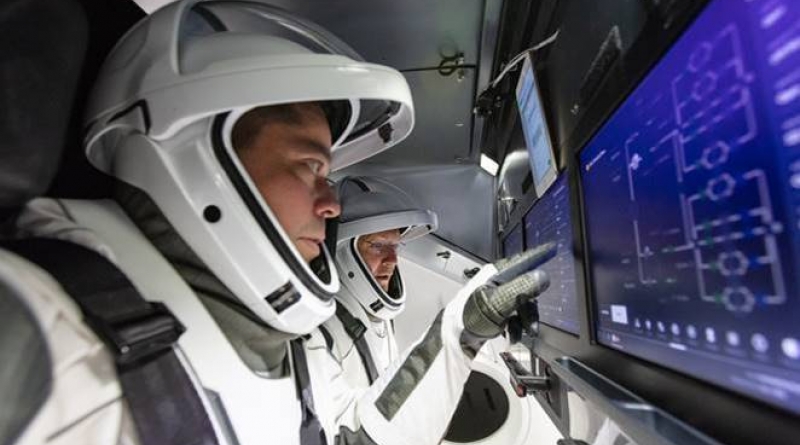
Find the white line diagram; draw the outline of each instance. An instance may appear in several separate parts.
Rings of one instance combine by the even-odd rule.
[[[639,284],[643,286],[671,285],[692,275],[696,276],[697,283],[683,283],[683,289],[696,286],[696,294],[704,301],[720,304],[730,311],[744,313],[752,311],[756,303],[775,305],[784,303],[786,295],[777,237],[785,229],[775,218],[764,170],[743,164],[736,154],[747,150],[757,150],[758,128],[750,83],[755,79],[745,65],[739,31],[735,25],[729,25],[692,49],[681,72],[669,80],[669,88],[652,98],[636,101],[637,113],[644,124],[625,141],[624,148],[627,163],[629,195],[637,210],[632,229],[636,244]]]
[[[551,279],[550,289],[537,300],[541,322],[574,332],[578,329],[577,322],[576,287],[573,255],[572,250],[572,230],[569,213],[569,191],[566,185],[566,180],[562,177],[554,183],[545,196],[531,209],[531,213],[524,219],[528,245],[536,245],[546,242],[557,242],[558,250],[557,256],[540,267]]]

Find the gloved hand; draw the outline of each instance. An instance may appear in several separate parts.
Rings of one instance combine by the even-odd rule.
[[[544,272],[536,268],[555,256],[557,248],[555,243],[547,243],[509,258],[498,261],[495,266],[498,271],[487,283],[473,291],[465,305],[463,315],[463,323],[467,332],[478,339],[491,339],[501,334],[509,318],[519,306],[534,299],[549,287],[549,279]]]

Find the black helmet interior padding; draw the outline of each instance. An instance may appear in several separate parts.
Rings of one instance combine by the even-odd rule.
[[[339,217],[326,219],[325,236],[325,240],[324,242],[332,256],[335,262],[336,247],[338,240],[338,235]]]
[[[359,119],[348,138],[348,140],[354,140],[382,126],[390,120],[391,116],[395,115],[400,107],[399,103],[380,100],[362,100],[360,104],[361,108],[360,112]]]
[[[338,100],[340,101],[322,101],[319,104],[323,111],[330,126],[331,138],[334,142],[338,140],[345,130],[351,118],[352,112],[350,104],[348,101]]]
[[[390,279],[387,293],[391,298],[396,300],[399,299],[402,294],[402,281],[400,275],[399,268],[396,267]]]
[[[324,282],[330,282],[331,278],[331,273],[327,265],[323,254],[321,254],[313,259],[309,264],[312,271],[318,278]]]
[[[326,246],[331,257],[335,261],[338,222],[338,217],[336,218],[331,218],[326,220],[325,239],[324,243]],[[330,273],[326,265],[324,254],[320,252],[320,255],[315,258],[310,262],[310,266],[313,272],[324,282],[329,282],[331,278]]]

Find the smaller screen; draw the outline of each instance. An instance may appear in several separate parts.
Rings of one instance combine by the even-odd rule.
[[[525,138],[535,187],[538,195],[542,195],[555,177],[556,173],[556,165],[548,129],[539,95],[537,84],[529,57],[525,61],[516,92],[523,133]]]
[[[517,224],[517,226],[512,229],[505,238],[503,242],[503,257],[509,257],[523,251],[524,246],[523,239],[523,232],[521,224]]]
[[[569,191],[565,173],[553,184],[544,196],[539,199],[524,218],[525,229],[528,247],[532,247],[548,242],[555,242],[558,247],[557,256],[539,268],[547,273],[550,279],[550,288],[537,299],[541,322],[577,335],[579,331],[575,267],[572,251],[572,226],[570,216]]]

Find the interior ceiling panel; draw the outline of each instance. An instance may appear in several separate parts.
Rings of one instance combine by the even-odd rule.
[[[412,90],[415,107],[415,128],[407,139],[390,149],[366,161],[368,164],[392,166],[451,164],[464,162],[469,155],[470,148],[474,74],[474,70],[465,70],[463,80],[458,81],[456,74],[449,76],[443,76],[436,71],[418,71],[404,73]]]
[[[459,52],[463,52],[467,65],[477,63],[485,0],[267,0],[271,3],[297,13],[325,27],[349,44],[368,61],[389,65],[401,70],[417,69],[437,67],[444,57],[450,57]]]

